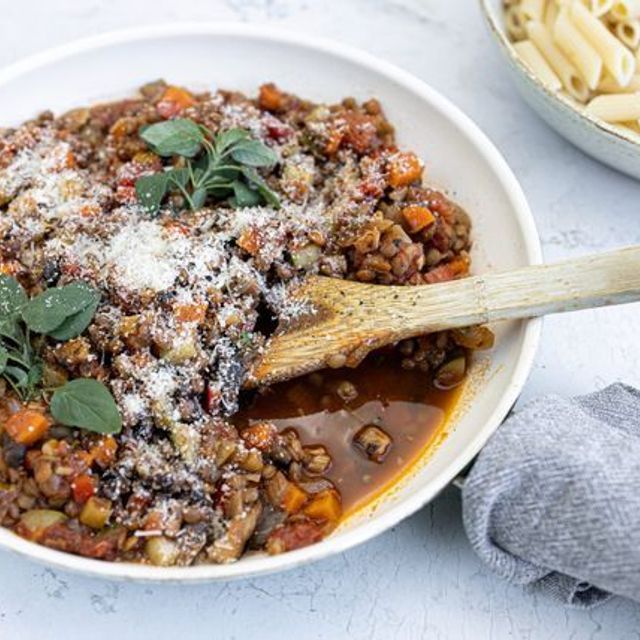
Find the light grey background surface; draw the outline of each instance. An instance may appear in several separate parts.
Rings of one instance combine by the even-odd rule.
[[[284,575],[226,584],[195,587],[168,587],[121,585],[57,573],[0,552],[0,638],[25,640],[180,639],[272,638],[437,639],[640,639],[640,606],[618,598],[591,612],[568,610],[496,579],[476,560],[463,535],[458,490],[449,489],[430,505],[392,531],[351,552]],[[334,38],[360,47],[400,65],[429,82],[464,109],[496,143],[520,179],[536,216],[547,259],[578,255],[640,241],[640,184],[596,164],[549,131],[513,92],[483,24],[475,0],[0,0],[0,65],[68,40],[121,27],[182,20],[240,20],[274,24],[290,29]],[[640,305],[586,312],[548,319],[545,326],[542,346],[523,399],[550,391],[568,394],[588,392],[618,379],[640,386]]]

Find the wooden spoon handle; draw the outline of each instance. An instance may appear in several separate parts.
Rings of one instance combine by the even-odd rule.
[[[534,317],[547,314],[640,300],[640,246],[556,263],[523,268],[514,271],[476,276],[450,282],[420,286],[381,286],[321,277],[310,277],[300,289],[299,295],[307,299],[318,312],[311,318],[289,327],[272,337],[262,358],[254,368],[251,384],[268,383],[293,377],[326,366],[354,366],[371,350],[404,339],[433,332],[505,320]]]
[[[548,314],[630,302],[640,300],[640,246],[550,264],[539,265],[506,272],[489,274],[443,284],[416,288],[416,300],[408,287],[402,292],[419,310],[409,323],[411,333],[417,329],[431,331],[511,319],[529,318]]]

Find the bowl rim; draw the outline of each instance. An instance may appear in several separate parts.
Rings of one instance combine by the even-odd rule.
[[[386,512],[336,537],[331,537],[308,547],[275,556],[250,556],[232,564],[166,568],[130,563],[115,563],[86,558],[51,549],[28,541],[5,529],[0,527],[0,547],[54,568],[95,577],[136,582],[193,583],[252,577],[289,569],[339,553],[364,542],[385,531],[414,513],[444,489],[476,455],[514,405],[529,375],[540,338],[542,319],[524,321],[522,341],[513,376],[505,385],[504,392],[489,418],[432,482],[396,504]],[[514,204],[513,213],[522,232],[523,252],[529,264],[542,263],[542,251],[534,219],[521,187],[502,155],[475,123],[450,101],[424,82],[403,69],[354,47],[324,39],[268,26],[229,22],[186,23],[164,24],[115,31],[85,38],[35,54],[0,70],[0,87],[26,73],[62,61],[77,54],[121,44],[181,36],[229,36],[278,44],[286,44],[316,51],[358,65],[401,85],[444,114],[475,146]]]
[[[640,147],[640,134],[637,139],[630,133],[628,134],[614,125],[589,114],[574,104],[570,98],[557,91],[553,91],[546,85],[539,78],[524,62],[514,49],[511,42],[499,22],[490,3],[492,0],[479,0],[480,8],[493,36],[497,41],[504,54],[509,57],[520,73],[526,77],[535,87],[539,91],[565,111],[572,115],[578,116],[582,123],[592,128],[596,134],[615,139],[610,141],[634,146],[636,153]]]

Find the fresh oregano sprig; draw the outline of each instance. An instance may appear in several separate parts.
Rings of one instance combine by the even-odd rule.
[[[43,362],[32,340],[34,334],[45,335],[57,340],[64,341],[78,336],[88,327],[96,311],[100,298],[100,292],[83,282],[74,282],[68,285],[49,289],[31,299],[15,278],[1,274],[0,279],[0,375],[23,401],[30,401],[42,388]],[[91,379],[76,379],[52,391],[50,409],[53,417],[58,423],[101,433],[115,433],[120,431],[122,422],[116,403],[107,387],[99,381]]]
[[[140,136],[154,152],[162,157],[180,157],[184,159],[185,167],[174,167],[138,179],[135,184],[138,201],[151,214],[157,213],[166,195],[172,191],[181,193],[190,209],[197,210],[210,201],[227,200],[233,207],[248,207],[265,203],[278,208],[280,204],[278,197],[268,186],[256,169],[273,167],[277,161],[277,155],[259,140],[253,139],[247,130],[238,128],[230,129],[214,135],[206,128],[188,119],[176,119],[150,125],[141,129]]]

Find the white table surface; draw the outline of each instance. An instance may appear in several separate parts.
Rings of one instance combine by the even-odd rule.
[[[0,552],[0,638],[26,640],[164,638],[204,639],[253,638],[456,639],[628,639],[640,637],[640,606],[619,598],[591,611],[570,610],[497,579],[474,557],[461,528],[459,493],[452,487],[426,508],[388,533],[350,552],[287,574],[226,584],[192,587],[166,587],[116,584],[59,573]],[[45,48],[80,37],[127,26],[183,20],[238,20],[275,24],[291,29],[331,37],[363,48],[403,66],[451,98],[478,123],[502,151],[524,187],[535,213],[547,259],[577,255],[640,241],[640,184],[593,162],[548,129],[513,92],[483,24],[475,0],[0,0],[0,66]],[[640,386],[640,306],[576,313],[546,321],[541,349],[523,399],[547,392],[570,394],[589,392],[618,379]]]

